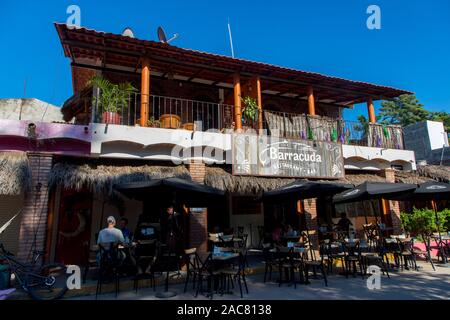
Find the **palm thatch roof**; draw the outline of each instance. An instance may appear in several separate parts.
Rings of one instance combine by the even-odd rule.
[[[0,195],[16,195],[27,192],[29,190],[31,183],[31,172],[27,156],[25,152],[0,152]]]
[[[434,179],[426,177],[420,175],[418,172],[414,172],[396,171],[395,174],[395,178],[396,182],[402,183],[415,184],[421,184]]]
[[[293,182],[297,179],[289,178],[271,178],[251,176],[236,176],[231,174],[230,170],[226,170],[218,167],[207,167],[206,169],[205,184],[215,188],[233,193],[244,195],[255,196],[261,195],[263,192],[273,190]],[[366,181],[375,182],[386,182],[385,178],[375,174],[362,173],[360,174],[346,174],[345,179],[334,180],[325,180],[329,183],[348,183],[358,185]],[[320,181],[326,181],[324,180],[317,180]]]
[[[421,177],[425,177],[438,181],[448,183],[450,183],[450,167],[448,166],[431,165],[428,165],[424,166],[418,166],[417,168],[417,172]]]
[[[113,193],[113,185],[126,183],[146,181],[159,178],[176,177],[186,179],[191,179],[189,172],[184,166],[178,166],[174,167],[168,166],[154,166],[144,165],[140,166],[110,165],[80,164],[75,164],[62,162],[55,164],[51,171],[49,181],[50,186],[60,185],[67,188],[72,188],[76,190],[86,187],[93,191],[109,194]]]
[[[365,182],[386,182],[385,178],[375,173],[371,174],[367,173],[363,173],[359,174],[346,174],[344,179],[337,180],[340,182],[354,184],[355,186],[361,184]]]
[[[235,176],[222,168],[216,167],[206,167],[205,183],[206,185],[225,191],[245,195],[259,195],[263,192],[272,190],[278,188],[295,181],[295,179],[269,178],[250,176]]]

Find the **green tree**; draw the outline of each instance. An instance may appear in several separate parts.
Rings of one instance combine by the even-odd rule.
[[[423,106],[414,95],[402,95],[395,98],[391,101],[382,101],[379,116],[383,124],[392,124],[404,126],[423,121],[428,120],[430,116],[430,112],[424,109]]]
[[[436,121],[443,122],[445,128],[445,132],[450,133],[450,113],[444,112],[445,111],[441,111],[439,112],[432,112],[430,116],[430,120]]]

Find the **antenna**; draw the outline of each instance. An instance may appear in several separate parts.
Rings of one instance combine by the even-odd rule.
[[[235,57],[234,52],[233,42],[232,39],[231,26],[229,21],[229,17],[228,20],[228,27],[229,35],[231,50],[232,55],[233,59]]]
[[[166,34],[164,30],[160,25],[157,30],[158,38],[161,43],[165,43],[168,44],[172,41],[178,38],[179,36],[179,34],[177,33],[174,34],[172,38],[168,39],[167,40]]]
[[[135,38],[134,33],[132,29],[128,27],[127,27],[123,30],[122,35],[122,36],[126,36],[131,38]]]

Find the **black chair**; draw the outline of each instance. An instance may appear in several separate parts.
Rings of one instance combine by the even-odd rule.
[[[324,262],[324,256],[320,254],[320,251],[314,249],[310,238],[311,232],[302,232],[302,236],[304,240],[304,244],[303,261],[305,277],[305,283],[309,285],[309,270],[312,269],[314,277],[317,278],[317,268],[321,272],[324,280],[325,286],[328,286],[328,281],[326,273],[326,270]]]
[[[89,271],[92,267],[99,267],[98,262],[95,255],[95,252],[91,250],[89,241],[85,241],[83,244],[84,254],[84,264],[83,279],[83,283],[86,283],[86,281]]]
[[[151,240],[138,240],[132,256],[133,256],[135,265],[137,271],[134,277],[134,289],[137,294],[139,286],[139,281],[149,279],[151,287],[155,290],[155,272],[154,267],[159,253],[157,239],[153,239]]]
[[[267,274],[269,274],[269,281],[270,279],[271,281],[272,277],[273,268],[278,266],[278,262],[275,257],[274,253],[272,250],[271,244],[263,244],[263,262],[265,266],[264,278],[264,282],[265,284],[267,278]]]
[[[203,292],[203,282],[206,281],[208,290],[207,296],[209,295],[210,299],[214,298],[213,297],[214,286],[215,280],[217,280],[221,273],[214,270],[214,263],[212,253],[209,253],[203,262],[200,258],[201,265],[197,277],[197,281],[195,297],[197,297],[199,292]]]
[[[340,261],[342,268],[343,272],[345,272],[345,254],[343,250],[341,242],[335,242],[328,240],[324,240],[321,245],[320,252],[322,260],[327,261],[327,272],[332,274],[333,270],[333,266],[335,261]]]
[[[196,248],[192,248],[190,249],[186,249],[185,251],[184,260],[186,267],[186,277],[185,281],[184,292],[186,292],[188,284],[192,276],[192,281],[193,289],[195,289],[196,281],[201,269],[201,262],[199,257],[197,253],[197,249]]]
[[[123,260],[121,256],[120,257],[119,244],[117,243],[103,243],[98,245],[99,249],[99,273],[97,282],[96,293],[96,300],[99,294],[101,294],[103,281],[106,279],[112,279],[115,284],[115,296],[117,296],[119,292],[120,283],[120,273],[121,265]]]
[[[344,259],[345,263],[345,274],[347,278],[351,270],[354,278],[357,272],[357,265],[359,266],[360,272],[364,278],[363,262],[362,264],[360,253],[360,240],[356,240],[353,242],[349,242],[343,241],[342,244],[344,251],[345,255]]]
[[[426,261],[430,263],[434,271],[435,269],[436,271],[431,255],[431,236],[426,234],[422,234],[422,238],[425,245],[425,251],[419,249],[415,247],[414,246],[414,237],[413,240],[413,246],[414,254],[417,256],[424,256]]]
[[[383,274],[387,274],[388,278],[390,278],[388,269],[389,261],[385,249],[381,246],[382,242],[378,239],[374,244],[368,244],[360,243],[359,247],[359,251],[360,261],[362,267],[363,273],[362,271],[363,278],[367,273],[368,267],[373,265],[378,266],[381,270]]]
[[[413,239],[399,239],[397,238],[398,245],[400,249],[399,254],[400,258],[403,262],[403,265],[406,270],[409,270],[409,266],[410,266],[416,270],[418,270],[417,264],[416,261],[416,256],[413,249]]]
[[[239,286],[241,298],[243,298],[242,282],[244,284],[247,295],[249,292],[246,280],[246,274],[245,270],[246,264],[246,256],[247,252],[244,250],[238,253],[238,257],[234,260],[238,259],[237,263],[234,261],[230,261],[231,267],[225,268],[220,270],[220,275],[226,283],[226,291],[229,292],[230,290],[230,283],[234,288],[233,284],[235,280]]]

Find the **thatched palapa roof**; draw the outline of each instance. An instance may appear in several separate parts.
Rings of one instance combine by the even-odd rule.
[[[425,166],[419,166],[417,167],[417,171],[420,176],[429,178],[438,181],[448,183],[450,183],[450,168],[449,166],[427,165]]]
[[[153,166],[145,165],[141,166],[107,165],[81,164],[82,165],[61,162],[54,165],[51,171],[49,182],[50,186],[60,185],[67,188],[72,188],[79,190],[86,187],[93,191],[111,194],[113,190],[113,185],[126,183],[146,181],[153,179],[171,177],[176,177],[186,179],[190,179],[190,175],[187,169],[183,166],[178,166],[174,167],[168,166]]]
[[[233,176],[230,172],[218,167],[207,167],[206,169],[205,184],[215,188],[233,193],[236,193],[244,195],[258,195],[265,191],[269,191],[278,188],[295,181],[295,179],[269,178],[252,176]]]
[[[29,190],[31,183],[31,173],[27,156],[25,152],[0,152],[0,195],[17,195],[25,192]]]
[[[262,194],[263,192],[273,190],[293,182],[297,179],[290,178],[273,178],[250,176],[233,176],[231,172],[218,167],[209,167],[206,169],[205,184],[218,189],[228,191],[232,193],[237,193],[242,195],[257,196]],[[366,181],[377,182],[386,182],[385,178],[382,177],[375,174],[346,174],[345,179],[333,180],[327,180],[327,182],[334,183],[348,183],[356,185],[360,184]],[[326,180],[317,180],[321,182]]]

